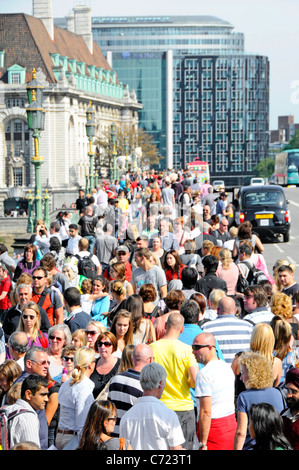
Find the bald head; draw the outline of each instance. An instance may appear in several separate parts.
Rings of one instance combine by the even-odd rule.
[[[194,344],[208,344],[214,346],[216,346],[216,341],[214,335],[210,333],[204,332],[199,334],[194,338]]]
[[[137,370],[141,371],[144,366],[149,363],[153,362],[153,352],[152,348],[148,345],[143,343],[136,345],[133,351],[133,365],[135,370]]]
[[[219,301],[218,306],[218,315],[222,315],[227,314],[235,315],[236,313],[236,305],[234,299],[230,297],[226,296]]]
[[[180,330],[184,327],[184,316],[179,313],[173,313],[168,317],[167,322],[167,329],[174,329],[179,331]]]

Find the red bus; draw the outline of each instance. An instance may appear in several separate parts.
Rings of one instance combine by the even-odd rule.
[[[208,180],[210,179],[209,166],[208,162],[199,160],[194,160],[194,161],[187,163],[187,170],[185,171],[191,172],[194,177],[197,178],[198,182],[202,183],[206,180],[210,181]]]

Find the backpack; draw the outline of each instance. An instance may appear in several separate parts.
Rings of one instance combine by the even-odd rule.
[[[25,409],[20,409],[12,411],[11,412],[6,404],[5,406],[1,407],[0,410],[0,424],[1,440],[0,444],[2,450],[9,450],[10,448],[10,431],[12,419],[19,415],[23,413],[29,412],[30,413],[32,411]]]
[[[88,256],[81,257],[78,255],[75,256],[78,258],[78,271],[79,275],[85,276],[87,278],[94,280],[96,276],[97,272],[96,267],[93,261],[92,260],[92,253]]]
[[[237,283],[237,292],[244,293],[245,291],[249,286],[256,285],[265,280],[267,280],[267,277],[264,272],[251,265],[245,261],[241,262],[246,265],[248,267],[249,271],[246,278],[243,275],[239,269],[240,272]]]

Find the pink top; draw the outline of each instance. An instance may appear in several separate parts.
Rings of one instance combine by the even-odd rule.
[[[220,261],[216,272],[217,276],[225,281],[227,285],[227,295],[233,295],[236,293],[236,289],[238,278],[239,272],[238,268],[234,262],[232,262],[230,268],[227,270],[223,269],[222,264]]]

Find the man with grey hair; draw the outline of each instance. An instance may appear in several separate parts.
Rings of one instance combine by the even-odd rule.
[[[50,363],[49,358],[47,351],[41,347],[35,346],[28,349],[24,357],[24,363],[25,365],[24,370],[20,376],[15,380],[14,384],[19,382],[23,382],[29,375],[33,374],[37,374],[45,378],[49,377],[48,376]],[[48,431],[49,431],[46,413],[45,412],[45,408],[37,411],[39,422],[40,423],[39,430],[40,446],[42,450],[46,450],[48,447]]]
[[[20,284],[16,290],[16,297],[17,305],[13,306],[4,312],[3,331],[4,331],[6,340],[8,340],[9,337],[18,327],[21,315],[21,312],[24,305],[31,300],[32,296],[32,287],[28,284]],[[40,307],[41,325],[40,329],[43,333],[47,333],[51,325],[45,310]]]
[[[143,390],[143,396],[139,397],[130,410],[125,413],[120,422],[120,435],[128,439],[131,443],[133,450],[180,450],[185,439],[176,413],[168,408],[160,401],[165,385],[167,373],[163,366],[153,362],[144,366],[140,375],[140,383]]]
[[[23,371],[25,367],[24,362],[24,357],[27,351],[28,347],[28,338],[26,333],[21,331],[14,331],[9,337],[7,345],[8,345],[8,350],[9,354],[13,360],[15,360],[20,366]]]

